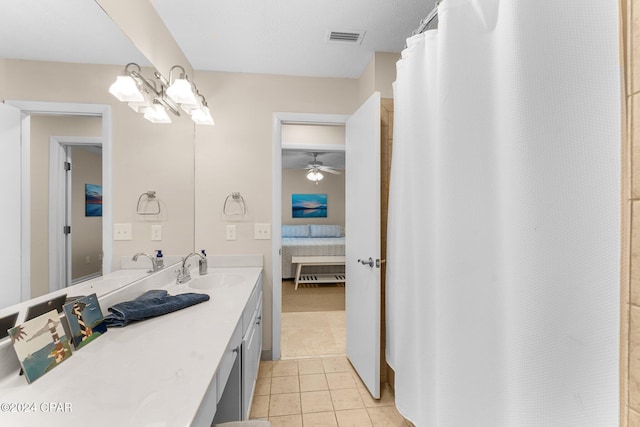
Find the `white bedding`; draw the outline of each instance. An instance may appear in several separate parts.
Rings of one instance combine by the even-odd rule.
[[[345,255],[345,237],[324,237],[320,238],[308,237],[297,238],[291,237],[282,237],[282,275],[283,279],[295,278],[295,264],[292,265],[291,260],[292,256],[330,256]],[[319,266],[315,268],[319,271],[312,271],[321,274],[323,269],[331,268],[331,272],[336,272],[336,266]]]

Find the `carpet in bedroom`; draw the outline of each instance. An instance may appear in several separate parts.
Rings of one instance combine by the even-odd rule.
[[[334,311],[345,310],[345,289],[344,284],[302,284],[295,290],[293,280],[283,280],[282,285],[282,312],[303,312],[326,311]]]

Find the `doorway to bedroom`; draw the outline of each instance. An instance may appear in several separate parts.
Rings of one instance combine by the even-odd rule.
[[[345,256],[345,154],[344,150],[345,136],[345,126],[293,124],[282,126],[282,288],[281,333],[281,359],[306,358],[346,355],[345,270],[339,259]],[[324,265],[329,260],[337,263]]]

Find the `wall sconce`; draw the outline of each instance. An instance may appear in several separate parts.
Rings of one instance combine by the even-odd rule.
[[[168,123],[172,122],[166,111],[171,111],[175,116],[180,116],[179,107],[189,114],[196,124],[207,125],[215,125],[207,106],[206,99],[198,92],[194,83],[189,80],[183,67],[176,65],[171,68],[169,82],[158,72],[154,73],[155,80],[145,78],[141,73],[141,67],[135,63],[128,63],[122,73],[110,87],[109,92],[122,102],[126,102],[134,111],[144,114],[144,118],[154,123]],[[182,70],[179,77],[171,81],[174,68]]]

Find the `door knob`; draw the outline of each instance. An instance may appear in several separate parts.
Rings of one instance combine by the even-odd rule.
[[[369,265],[369,267],[373,267],[374,266],[374,262],[372,258],[370,257],[369,256],[368,260],[364,260],[358,259],[359,260],[357,261],[363,265]]]

